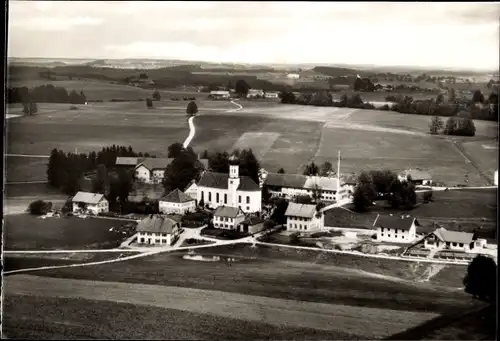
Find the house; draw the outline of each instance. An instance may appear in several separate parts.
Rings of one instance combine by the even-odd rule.
[[[498,170],[495,170],[494,175],[494,185],[497,186],[498,186]]]
[[[145,159],[144,158],[132,157],[117,157],[115,162],[115,166],[118,168],[129,169],[134,169],[137,165],[137,164],[141,162]]]
[[[441,227],[424,237],[424,248],[432,250],[444,250],[466,252],[470,252],[475,249],[482,248],[486,244],[486,240],[482,239],[476,239],[475,233],[470,233],[447,230]]]
[[[164,177],[166,167],[173,161],[173,158],[146,158],[136,165],[135,170],[135,175],[136,179],[142,182],[149,183],[161,183]]]
[[[411,182],[416,185],[432,185],[432,179],[431,175],[427,171],[420,169],[416,168],[418,169],[409,169],[402,172],[398,175],[398,179],[401,181],[406,181],[410,178],[411,178]]]
[[[247,94],[247,98],[263,98],[264,96],[264,91],[260,89],[249,89],[248,93]]]
[[[286,230],[293,231],[305,231],[320,230],[324,228],[324,214],[321,212],[317,212],[316,205],[304,204],[299,204],[290,202],[285,213],[287,220],[286,226]]]
[[[109,203],[103,194],[95,193],[84,192],[80,191],[72,198],[73,208],[72,212],[77,213],[81,212],[84,213],[90,213],[96,215],[100,213],[109,212]]]
[[[300,75],[299,74],[291,73],[289,74],[287,74],[287,78],[290,79],[299,79],[300,77]]]
[[[156,214],[153,214],[140,221],[136,228],[138,244],[161,245],[172,245],[177,239],[180,234],[180,223],[176,220],[169,217]]]
[[[239,226],[238,231],[253,234],[260,232],[265,229],[264,228],[264,220],[259,217],[255,216],[250,216],[245,219],[245,220],[241,222]]]
[[[230,97],[230,93],[229,91],[215,90],[216,91],[211,91],[208,97],[215,100],[220,100],[229,99]]]
[[[184,193],[194,199],[195,199],[197,205],[197,197],[198,187],[196,181],[193,179],[186,187],[184,190]]]
[[[239,160],[234,156],[229,157],[230,169],[229,174],[210,172],[208,171],[203,174],[197,185],[197,202],[200,203],[201,201],[210,208],[216,208],[222,205],[241,208],[244,213],[255,213],[261,211],[262,197],[262,192],[260,187],[254,180],[247,176],[239,176]]]
[[[189,212],[194,212],[196,208],[196,200],[189,196],[184,193],[178,189],[175,189],[167,195],[159,200],[159,212],[166,214],[176,214],[183,215]]]
[[[378,214],[373,224],[377,231],[377,240],[389,242],[410,243],[414,241],[416,237],[416,227],[420,225],[416,218],[406,215],[380,215]]]
[[[315,189],[319,189],[320,200],[327,201],[338,201],[349,197],[349,193],[347,188],[341,187],[339,191],[339,183],[337,178],[314,176],[308,176],[304,186],[305,190],[306,188],[308,196],[313,196]]]
[[[215,228],[225,229],[229,229],[234,230],[244,221],[245,217],[244,213],[241,208],[229,206],[223,206],[218,207],[213,214],[213,224]]]
[[[275,92],[265,92],[264,97],[270,99],[278,99],[279,97],[279,93]]]

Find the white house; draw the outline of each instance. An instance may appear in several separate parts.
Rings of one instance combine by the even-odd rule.
[[[245,216],[243,211],[239,207],[224,206],[220,206],[213,212],[213,224],[215,228],[225,229],[229,229],[233,230],[239,227],[240,224],[245,220]]]
[[[270,99],[278,99],[279,97],[279,93],[275,92],[265,92],[264,97]]]
[[[441,227],[427,235],[424,239],[424,248],[429,249],[468,252],[472,252],[476,249],[481,248],[486,244],[486,240],[482,239],[476,240],[475,235],[471,233],[447,230]]]
[[[287,74],[287,78],[290,79],[299,79],[300,77],[300,75],[295,73],[289,73],[291,74]]]
[[[498,186],[498,170],[495,170],[494,175],[494,185],[497,186]]]
[[[417,220],[417,219],[408,215],[394,215],[378,215],[373,224],[377,231],[377,240],[381,241],[403,243],[410,243],[414,241],[416,237],[416,227],[420,225]]]
[[[260,231],[264,230],[264,221],[262,218],[255,216],[250,216],[245,219],[245,220],[241,222],[238,228],[238,231],[253,234],[260,232]]]
[[[264,98],[264,91],[260,89],[249,89],[248,93],[247,94],[247,98]]]
[[[165,170],[169,164],[173,161],[173,158],[146,158],[136,165],[135,170],[135,176],[137,180],[147,183],[161,183],[164,177]]]
[[[320,230],[324,228],[324,213],[316,211],[316,205],[303,204],[299,204],[290,202],[285,213],[287,220],[286,226],[286,230],[293,231],[309,231]]]
[[[230,170],[229,174],[210,172],[205,172],[198,183],[197,202],[203,201],[203,204],[214,209],[222,205],[241,208],[244,213],[253,213],[261,211],[262,197],[262,192],[260,187],[254,180],[247,176],[239,176],[239,161],[235,156],[231,156],[229,160],[230,166]]]
[[[197,198],[198,187],[195,180],[192,180],[186,187],[184,190],[184,193],[192,198],[196,200]]]
[[[162,245],[172,245],[177,239],[180,233],[180,223],[169,217],[155,214],[147,217],[139,222],[136,228],[137,236],[137,240],[139,244]]]
[[[410,178],[411,178],[411,182],[417,185],[428,185],[428,186],[432,185],[432,178],[429,172],[426,171],[421,169],[415,168],[417,169],[409,169],[402,172],[398,175],[398,179],[401,181],[406,181]]]
[[[230,97],[230,93],[229,91],[215,90],[216,91],[211,91],[208,97],[216,100],[220,100],[229,99]]]
[[[183,215],[189,212],[194,212],[196,208],[196,200],[189,196],[184,193],[178,189],[175,189],[167,195],[159,200],[159,212],[166,214],[176,214]]]
[[[109,203],[103,194],[95,193],[84,192],[80,191],[72,198],[73,208],[73,213],[91,213],[96,215],[99,213],[109,212]]]

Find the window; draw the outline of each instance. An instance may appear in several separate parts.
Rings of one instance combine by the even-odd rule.
[[[249,204],[250,204],[250,196],[247,196],[246,199],[246,203]]]
[[[401,237],[403,240],[405,238],[403,234]]]
[[[201,200],[204,200],[204,191],[201,191]]]
[[[160,243],[160,239],[156,238],[155,241],[156,244]]]
[[[227,194],[224,194],[224,204],[227,204]]]
[[[228,218],[226,217],[224,217],[224,221],[227,222],[228,220]]]
[[[384,230],[384,227],[381,227],[381,231],[383,234]]]
[[[239,201],[237,202],[241,203],[242,199],[241,201],[241,195],[239,195]]]
[[[211,192],[208,192],[208,201],[212,201],[211,194]]]
[[[217,227],[218,227],[218,223],[214,223],[214,226]]]
[[[233,222],[233,218],[229,218],[229,220],[228,218],[229,222]]]
[[[455,242],[452,244],[455,248],[457,245],[457,243]]]
[[[463,247],[465,245],[463,243],[459,243],[459,247]]]
[[[219,203],[219,193],[216,193],[216,202]]]
[[[140,243],[144,243],[144,238],[140,238]]]
[[[248,211],[251,209],[249,208],[251,207],[247,206],[246,209]]]

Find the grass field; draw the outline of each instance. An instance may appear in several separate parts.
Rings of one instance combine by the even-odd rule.
[[[124,235],[108,230],[112,227],[120,227],[128,222],[95,218],[85,219],[80,219],[75,217],[63,218],[54,218],[42,219],[26,214],[21,215],[8,215],[4,217],[4,248],[7,250],[49,250],[82,249],[91,249],[112,248],[118,246],[124,238]]]

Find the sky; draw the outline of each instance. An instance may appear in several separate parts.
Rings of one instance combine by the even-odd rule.
[[[254,2],[94,1],[11,1],[9,5],[8,38],[8,57],[116,59],[132,58],[175,59],[215,62],[254,63],[273,63],[364,64],[386,66],[423,66],[476,69],[499,69],[499,35],[500,3],[441,3],[283,2]]]

